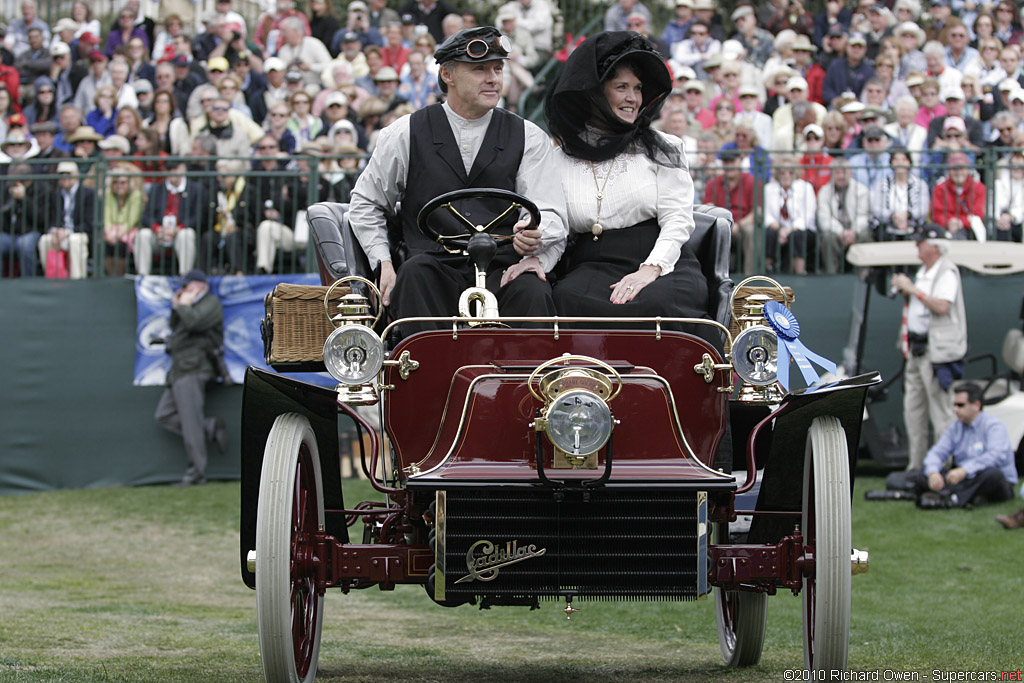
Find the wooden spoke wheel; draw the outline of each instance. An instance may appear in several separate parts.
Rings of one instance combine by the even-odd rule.
[[[851,493],[847,437],[840,421],[832,416],[821,416],[813,421],[806,443],[803,492],[802,530],[806,554],[813,558],[813,569],[805,569],[802,591],[805,670],[845,670],[848,655],[851,603]]]
[[[261,474],[257,516],[256,545],[256,584],[258,628],[263,671],[267,682],[306,683],[315,679],[321,637],[324,597],[315,580],[314,541],[325,520],[320,463],[315,435],[307,419],[291,412],[277,417],[268,437]]]

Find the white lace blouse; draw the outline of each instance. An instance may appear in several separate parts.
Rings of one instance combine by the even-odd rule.
[[[661,276],[672,271],[679,256],[681,245],[687,241],[694,229],[693,208],[694,187],[680,139],[661,133],[670,144],[678,146],[683,160],[682,168],[662,166],[653,162],[643,153],[623,153],[611,160],[593,163],[567,156],[560,148],[556,154],[566,202],[569,231],[590,234],[594,223],[599,222],[604,230],[628,228],[656,217],[660,228],[660,235],[653,249],[643,263],[661,267]],[[602,196],[599,217],[597,195],[600,189]]]

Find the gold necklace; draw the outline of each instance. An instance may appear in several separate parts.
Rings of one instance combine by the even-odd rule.
[[[603,183],[599,183],[595,164],[592,161],[588,162],[595,182],[597,205],[597,211],[595,221],[591,227],[591,231],[594,236],[592,240],[597,241],[604,229],[600,222],[601,209],[604,196],[604,192],[611,175],[614,162],[614,158]]]

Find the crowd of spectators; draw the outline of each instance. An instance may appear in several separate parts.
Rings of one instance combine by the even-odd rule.
[[[281,0],[250,22],[230,0],[217,0],[216,11],[196,17],[192,3],[161,2],[158,17],[144,17],[137,0],[126,0],[106,27],[81,0],[51,26],[41,20],[34,0],[25,0],[4,29],[0,50],[0,237],[5,275],[36,276],[62,264],[69,275],[186,272],[199,264],[214,273],[271,272],[306,242],[303,213],[309,199],[346,201],[363,158],[372,153],[378,132],[395,119],[441,99],[433,50],[447,35],[478,22],[493,23],[511,40],[514,54],[505,71],[505,107],[514,110],[522,94],[544,87],[534,79],[549,59],[566,56],[554,19],[564,10],[545,0],[512,0],[479,17],[441,0],[354,0],[343,2]],[[843,269],[845,248],[856,240],[905,238],[927,222],[937,224],[955,238],[1020,240],[1024,218],[1024,155],[1009,150],[1024,148],[1024,82],[1021,13],[1013,1],[966,3],[962,0],[828,0],[817,15],[795,0],[735,5],[729,12],[710,0],[675,0],[674,15],[663,23],[639,0],[613,0],[605,14],[605,30],[633,30],[650,38],[666,58],[675,81],[657,126],[684,139],[698,200],[724,207],[735,215],[735,269],[750,272],[762,261],[770,270],[836,272]],[[310,165],[318,166],[317,187],[310,187]],[[62,263],[51,263],[53,250],[67,252]],[[765,245],[762,259],[755,259],[755,244]],[[102,157],[104,174],[91,172]]]

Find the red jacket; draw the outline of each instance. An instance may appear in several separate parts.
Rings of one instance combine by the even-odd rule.
[[[754,176],[748,173],[743,172],[739,183],[732,190],[727,190],[725,183],[725,175],[718,176],[709,180],[705,188],[703,203],[724,208],[732,213],[734,222],[738,222],[753,211],[754,199]]]
[[[832,104],[823,101],[823,87],[825,76],[825,69],[819,64],[814,64],[808,71],[805,79],[808,83],[808,99],[828,107]]]
[[[829,167],[834,157],[819,151],[817,154],[805,153],[801,159],[800,164],[803,169],[802,179],[808,182],[813,186],[816,193],[826,184],[830,181],[831,171]]]
[[[932,196],[932,210],[933,222],[946,229],[951,218],[959,218],[966,228],[968,225],[969,217],[973,215],[984,219],[985,215],[986,195],[986,186],[972,177],[968,176],[962,193],[958,194],[954,188],[952,181],[948,178],[934,188]]]
[[[11,114],[15,111],[20,111],[20,75],[17,69],[0,63],[0,83],[3,83],[10,94],[12,103],[11,108]]]

